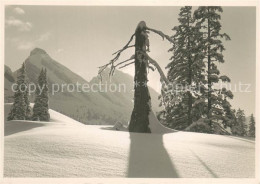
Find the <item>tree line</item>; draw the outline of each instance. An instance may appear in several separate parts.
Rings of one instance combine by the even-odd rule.
[[[23,63],[21,68],[18,70],[18,74],[16,83],[15,92],[13,97],[14,101],[10,110],[7,120],[23,120],[44,121],[50,121],[49,106],[48,88],[47,77],[47,71],[46,69],[42,69],[38,77],[38,84],[36,85],[35,98],[33,107],[32,109],[30,105],[29,94],[28,79],[27,79],[25,63]]]

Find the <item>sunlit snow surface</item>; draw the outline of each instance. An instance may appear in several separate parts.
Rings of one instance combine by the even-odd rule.
[[[177,132],[165,134],[142,134],[116,131],[110,130],[109,126],[102,126],[84,125],[55,111],[50,110],[52,121],[47,123],[15,121],[5,122],[5,128],[4,173],[5,177],[165,177],[182,177],[186,178],[197,177],[218,177],[235,178],[254,177],[254,163],[255,141],[246,139],[228,136],[215,135],[185,132]],[[7,111],[9,105],[4,105]]]

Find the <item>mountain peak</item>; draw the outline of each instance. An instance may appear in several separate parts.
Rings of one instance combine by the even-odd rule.
[[[48,53],[44,50],[40,48],[35,48],[30,52],[30,56],[40,54],[46,54]]]

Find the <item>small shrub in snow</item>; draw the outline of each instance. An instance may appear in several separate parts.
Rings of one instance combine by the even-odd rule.
[[[113,128],[118,131],[124,131],[128,129],[120,122],[116,122]]]

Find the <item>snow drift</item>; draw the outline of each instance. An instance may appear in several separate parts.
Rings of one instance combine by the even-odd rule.
[[[188,178],[197,177],[203,177],[249,178],[255,176],[254,166],[255,160],[255,141],[229,136],[216,135],[186,132],[177,132],[165,134],[150,134],[132,133],[120,131],[112,131],[110,126],[84,125],[55,111],[50,110],[51,122],[9,121],[5,122],[4,177],[161,177],[166,178],[183,177]],[[5,112],[9,112],[10,104],[5,104]],[[150,118],[154,118],[152,114]]]

